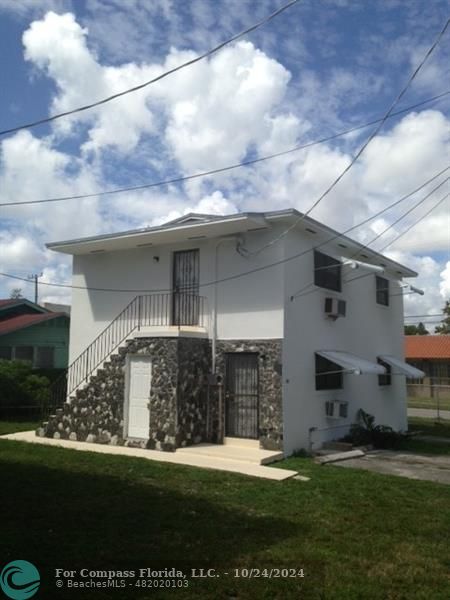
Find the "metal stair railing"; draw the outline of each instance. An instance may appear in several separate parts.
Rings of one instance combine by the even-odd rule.
[[[205,298],[194,294],[178,293],[155,294],[135,297],[115,318],[68,367],[64,373],[55,381],[51,388],[50,412],[62,407],[67,398],[77,390],[83,383],[87,383],[92,375],[105,361],[131,334],[134,330],[149,326],[205,326],[206,316],[204,311],[205,305]]]

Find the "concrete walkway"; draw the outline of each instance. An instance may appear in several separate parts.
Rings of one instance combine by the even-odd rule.
[[[344,468],[353,468],[366,470],[389,475],[395,475],[412,479],[431,481],[446,484],[450,484],[450,456],[446,455],[429,455],[425,456],[407,452],[398,452],[383,450],[379,450],[368,453],[362,457],[335,463],[332,465]]]
[[[434,409],[409,408],[408,407],[407,413],[409,417],[417,417],[433,419],[437,419],[437,411],[438,410]],[[442,419],[450,420],[450,411],[446,410],[440,410],[439,414]]]
[[[207,444],[180,449],[175,452],[166,452],[119,446],[114,446],[37,437],[34,431],[28,431],[0,436],[0,440],[10,440],[65,448],[75,450],[122,456],[129,456],[162,462],[217,470],[238,473],[250,476],[281,481],[297,475],[296,471],[263,466],[261,462],[269,459],[269,455],[280,454],[254,448],[240,447],[238,451],[236,446],[222,446]]]

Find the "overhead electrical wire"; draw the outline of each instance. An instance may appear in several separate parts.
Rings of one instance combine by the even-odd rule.
[[[164,180],[133,186],[124,187],[83,194],[65,196],[53,197],[43,199],[8,202],[0,203],[0,207],[28,205],[92,198],[146,189],[179,183],[195,179],[209,176],[248,166],[283,156],[317,145],[325,143],[380,122],[381,118],[368,122],[331,135],[272,154],[211,170]],[[389,119],[429,103],[437,101],[450,94],[450,90],[404,108],[390,114]]]
[[[410,76],[407,82],[390,106],[390,107],[374,130],[352,158],[350,162],[341,172],[338,176],[314,202],[306,212],[284,231],[275,238],[262,246],[258,250],[253,251],[251,255],[257,254],[278,242],[297,226],[303,220],[311,213],[342,179],[345,175],[354,165],[365,150],[381,129],[391,114],[393,110],[409,88],[412,83],[437,46],[445,33],[450,23],[450,19],[448,19],[433,43],[425,54],[423,58]]]
[[[417,315],[405,315],[404,318],[415,318],[434,317],[441,317],[444,315],[441,313],[434,313],[432,314],[424,315],[426,314]]]
[[[450,195],[450,194],[446,194],[435,204],[408,227],[397,235],[392,240],[376,251],[380,253],[399,239],[414,227],[442,204]],[[319,288],[315,288],[311,290],[306,290],[315,284],[311,282],[294,295],[293,298],[297,298],[315,293],[321,290]],[[372,276],[374,273],[365,273],[348,279],[344,279],[342,283],[348,283],[368,277]],[[420,201],[416,206],[425,201],[431,195],[429,194]],[[393,296],[400,295],[406,295],[402,293],[403,294],[393,294]],[[399,218],[396,222],[400,220]]]
[[[365,249],[370,249],[369,246],[401,220],[408,214],[424,202],[436,191],[446,183],[447,183],[449,178],[447,177],[425,196],[418,201],[413,207],[409,209],[380,233],[375,236],[371,241],[363,245],[352,255],[347,259],[350,261],[354,259]],[[295,293],[291,298],[296,298],[316,292],[316,289],[308,291],[306,291],[314,285],[314,281],[311,281]],[[384,210],[377,214],[377,216],[399,204],[398,200],[396,203],[390,205]],[[439,205],[446,197],[446,196],[438,202]],[[446,168],[440,175],[447,170]],[[393,242],[390,242],[386,247]],[[402,201],[407,198],[403,198]],[[433,210],[437,207],[433,207]],[[354,279],[360,278],[358,277]]]
[[[73,114],[88,110],[142,89],[163,79],[216,53],[226,46],[266,24],[299,2],[301,0],[292,0],[286,4],[243,31],[235,35],[193,59],[185,62],[151,79],[140,84],[124,90],[97,101],[47,117],[0,131],[0,136],[16,132],[20,130],[27,129],[42,125]]]
[[[222,278],[203,283],[199,282],[199,288],[209,287],[216,284],[238,279],[254,273],[263,271],[297,259],[337,239],[340,239],[348,233],[364,225],[415,194],[450,169],[450,165],[442,170],[419,186],[410,192],[386,207],[357,224],[350,227],[342,232],[337,233],[324,241],[312,247],[290,256],[249,270]],[[41,281],[40,285],[70,289],[78,289],[105,292],[116,292],[144,294],[157,293],[167,293],[173,291],[169,288],[153,289],[132,289],[110,288],[104,288],[89,286],[79,286],[75,285]],[[27,279],[7,273],[0,272],[0,276],[17,280],[29,282]]]

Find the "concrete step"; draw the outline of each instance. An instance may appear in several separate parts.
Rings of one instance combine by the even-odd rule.
[[[205,443],[183,448],[178,448],[176,452],[193,456],[208,458],[212,460],[228,460],[260,465],[266,465],[284,458],[283,453],[279,451],[270,451],[257,448],[229,445],[208,444]]]
[[[296,471],[278,468],[268,467],[237,460],[215,459],[211,457],[198,455],[190,455],[186,452],[164,452],[153,450],[147,450],[99,444],[42,438],[36,436],[34,431],[30,431],[0,436],[3,439],[61,447],[79,451],[85,451],[106,454],[137,457],[161,462],[205,468],[231,472],[278,481],[289,479],[297,475]]]
[[[233,446],[259,449],[260,445],[259,440],[249,439],[245,438],[229,437],[224,437],[223,445],[229,446]]]

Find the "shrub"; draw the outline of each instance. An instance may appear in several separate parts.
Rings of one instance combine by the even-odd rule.
[[[358,446],[365,445],[372,445],[376,448],[391,449],[398,449],[406,436],[398,432],[394,431],[391,427],[383,425],[375,425],[375,417],[360,409],[357,414],[357,423],[352,425],[349,434],[345,436],[344,441],[348,441]]]
[[[50,383],[48,378],[34,374],[30,363],[19,361],[0,360],[0,407],[39,406],[43,406],[48,402],[50,395]]]

